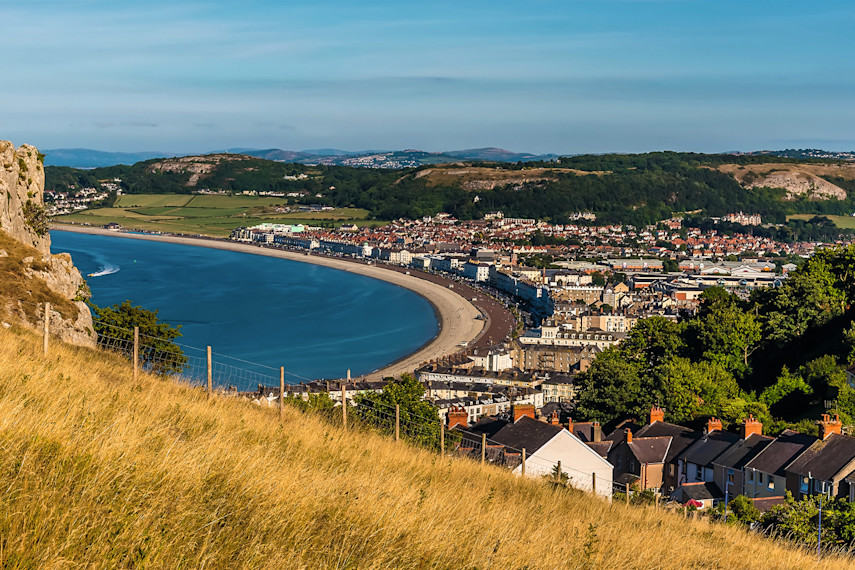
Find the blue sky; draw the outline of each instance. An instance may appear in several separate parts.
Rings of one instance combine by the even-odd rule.
[[[662,149],[712,151],[800,147],[854,150],[855,138],[855,2],[771,0],[579,0],[387,2],[310,1],[163,2],[0,0],[0,138],[47,148],[82,147],[122,151],[200,152],[229,147],[301,149],[322,147],[445,150],[491,146],[538,153],[637,152]]]

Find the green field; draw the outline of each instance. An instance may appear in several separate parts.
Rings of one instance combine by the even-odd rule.
[[[353,208],[343,208],[318,212],[303,212],[277,213],[273,207],[284,203],[286,199],[273,197],[209,195],[140,195],[120,195],[114,207],[94,209],[57,217],[56,222],[71,222],[95,225],[104,225],[115,222],[129,229],[175,233],[199,234],[220,237],[228,236],[235,227],[250,226],[264,222],[336,226],[346,223],[375,227],[387,222],[367,219],[370,214],[368,210]]]
[[[855,229],[855,217],[851,216],[833,215],[821,215],[827,218],[834,222],[837,227],[843,229]],[[787,216],[787,220],[796,219],[809,220],[818,215],[816,214],[796,214]]]

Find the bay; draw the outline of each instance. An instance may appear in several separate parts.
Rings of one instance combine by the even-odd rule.
[[[386,282],[325,267],[250,254],[177,244],[57,231],[52,231],[52,252],[70,252],[74,262],[87,279],[95,305],[107,306],[127,300],[148,309],[157,310],[159,319],[182,327],[179,343],[192,348],[184,351],[191,355],[211,344],[214,352],[247,361],[247,370],[277,369],[285,365],[288,383],[320,378],[341,378],[349,368],[354,376],[370,373],[414,351],[436,336],[439,327],[432,306],[417,294]],[[255,377],[237,375],[228,382],[242,389],[254,388]],[[243,366],[240,362],[227,359],[233,366]]]

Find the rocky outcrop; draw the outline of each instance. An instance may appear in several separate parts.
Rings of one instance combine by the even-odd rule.
[[[50,238],[48,232],[48,221],[44,206],[43,193],[45,177],[43,163],[43,157],[36,148],[30,145],[23,145],[17,149],[8,141],[0,141],[0,229],[14,239],[35,248],[45,254],[50,253]]]
[[[0,141],[0,269],[4,274],[0,282],[0,315],[4,321],[17,321],[30,328],[42,327],[44,303],[51,303],[50,329],[52,334],[67,342],[85,346],[95,346],[96,336],[93,329],[91,312],[85,302],[89,294],[85,281],[68,254],[51,255],[48,222],[44,207],[44,176],[43,157],[34,146],[24,145],[17,149],[8,141]]]

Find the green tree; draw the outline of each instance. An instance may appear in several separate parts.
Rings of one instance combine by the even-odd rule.
[[[401,433],[403,437],[427,447],[433,448],[439,446],[440,422],[437,408],[423,399],[425,389],[411,374],[404,374],[398,379],[394,379],[379,393],[370,392],[357,395],[355,399],[355,412],[358,417],[376,426],[394,429],[395,405],[399,406]]]
[[[610,347],[598,355],[587,371],[577,376],[576,384],[579,391],[576,412],[581,418],[598,421],[605,423],[613,420],[634,417],[642,417],[649,409],[649,405],[645,411],[646,402],[656,403],[662,394],[649,394],[643,398],[641,371],[638,364],[627,360],[616,347]]]
[[[93,325],[98,337],[98,343],[103,347],[116,349],[130,357],[133,355],[134,327],[139,327],[140,342],[139,347],[139,356],[142,367],[153,372],[166,374],[181,372],[187,362],[187,358],[179,346],[173,341],[181,336],[180,325],[174,327],[165,322],[159,321],[157,317],[158,311],[145,309],[139,306],[134,306],[127,300],[109,307],[100,307],[91,305],[94,312]]]
[[[759,346],[761,338],[761,325],[752,314],[742,309],[737,298],[717,286],[706,290],[701,296],[701,304],[696,318],[692,319],[688,326],[687,336],[694,346],[696,354],[702,359],[718,363],[733,374],[742,375],[747,371],[749,364],[749,357]]]

